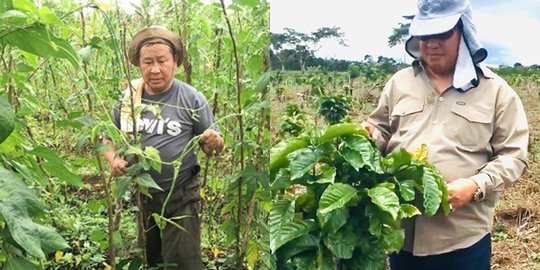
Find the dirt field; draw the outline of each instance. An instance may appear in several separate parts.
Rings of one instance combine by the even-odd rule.
[[[522,98],[528,117],[530,132],[529,159],[529,168],[525,175],[513,186],[508,188],[497,206],[494,229],[492,233],[493,245],[492,270],[540,270],[540,96],[537,94],[540,88],[532,89],[516,86],[514,88]],[[281,100],[277,97],[272,97],[271,118],[271,130],[277,140],[280,119],[287,104],[292,103],[298,104],[306,110],[310,116],[314,116],[314,111],[302,94],[309,91],[307,85],[298,87],[286,87]],[[355,86],[352,94],[356,100],[366,101],[362,104],[356,103],[349,115],[360,123],[372,109],[378,98],[379,89],[365,89]],[[334,90],[343,93],[340,89]]]
[[[540,270],[540,100],[539,96],[523,89],[517,88],[525,107],[528,117],[530,132],[529,159],[529,168],[527,173],[513,186],[507,189],[502,199],[498,204],[495,219],[494,237],[492,263],[492,269],[509,270]]]

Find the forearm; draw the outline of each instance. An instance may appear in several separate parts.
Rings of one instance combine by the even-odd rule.
[[[116,157],[116,152],[117,154],[116,148],[113,143],[110,139],[104,137],[102,140],[102,142],[103,144],[108,146],[110,148],[107,150],[102,152],[103,156],[107,161],[109,164],[113,164],[113,162]]]

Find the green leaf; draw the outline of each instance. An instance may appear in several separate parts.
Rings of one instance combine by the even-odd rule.
[[[416,182],[413,180],[405,180],[399,183],[399,187],[400,193],[402,198],[407,202],[414,200],[415,196],[415,190]]]
[[[403,204],[401,205],[400,206],[400,212],[402,217],[405,218],[409,218],[418,215],[422,214],[421,213],[414,205],[408,204]]]
[[[246,64],[247,69],[250,70],[259,71],[261,66],[263,66],[263,59],[261,56],[257,55],[252,55],[248,60]]]
[[[322,173],[321,174],[317,176],[317,180],[315,181],[309,181],[307,182],[311,184],[315,182],[320,184],[333,183],[334,183],[335,178],[336,174],[336,168],[328,165],[329,164],[324,164],[321,168]]]
[[[337,257],[341,259],[348,259],[352,258],[353,252],[355,248],[358,238],[354,232],[349,230],[345,227],[340,230],[334,234],[328,234],[324,239],[327,248]]]
[[[325,214],[317,213],[317,216],[320,227],[325,231],[329,233],[336,233],[342,226],[346,224],[349,217],[349,212],[348,208],[339,208]]]
[[[113,246],[116,248],[120,248],[122,245],[122,236],[120,232],[121,231],[114,231],[113,234]]]
[[[233,4],[234,3],[245,6],[251,7],[255,7],[260,4],[258,0],[233,0]]]
[[[438,181],[440,181],[440,175],[436,173],[433,169],[426,167],[425,166],[424,171],[422,178],[423,190],[423,198],[424,200],[423,205],[425,209],[425,213],[427,216],[431,216],[435,215],[442,201],[443,192],[439,189],[439,185]]]
[[[260,257],[262,252],[258,245],[256,241],[252,240],[249,240],[247,245],[246,252],[246,262],[248,266],[248,269],[255,269],[255,266]]]
[[[332,257],[332,253],[327,249],[323,246],[320,246],[318,251],[317,254],[316,263],[317,261],[317,266],[316,270],[334,270],[335,268],[335,264]]]
[[[397,219],[400,208],[399,205],[399,199],[397,195],[391,190],[386,187],[382,186],[377,186],[368,190],[368,195],[372,200],[373,203],[378,206],[381,210],[386,212],[390,214],[394,220]]]
[[[51,228],[34,222],[31,218],[29,214],[37,215],[42,212],[41,207],[38,202],[36,197],[26,186],[20,179],[7,170],[0,168],[0,214],[4,220],[14,241],[24,249],[28,254],[45,260],[45,254],[69,247],[64,239],[56,232]]]
[[[35,25],[28,27],[19,29],[8,34],[3,38],[8,43],[24,51],[43,57],[53,57],[64,58],[70,61],[74,68],[79,68],[78,56],[71,45],[66,41],[56,37],[51,33],[43,25]]]
[[[287,188],[290,186],[290,173],[287,169],[283,168],[278,171],[278,172],[274,178],[274,180],[271,185],[271,190],[273,193]]]
[[[43,210],[36,197],[33,191],[29,189],[26,185],[20,178],[16,176],[11,172],[3,168],[0,168],[0,204],[4,204],[11,205],[12,203],[9,198],[12,196],[17,197],[18,200],[22,200],[19,206],[26,208],[26,215],[38,216],[43,214]]]
[[[149,188],[153,188],[158,190],[163,191],[163,190],[154,180],[148,173],[144,173],[134,178],[134,181],[138,184],[143,187]]]
[[[13,112],[13,109],[10,103],[5,99],[1,96],[0,97],[0,143],[1,143],[13,132],[14,128],[15,116]]]
[[[40,268],[29,261],[25,259],[19,258],[9,258],[6,263],[3,269],[6,270],[39,270]]]
[[[382,233],[383,222],[379,216],[376,212],[372,213],[368,213],[369,221],[369,226],[368,230],[372,235],[377,237],[380,238]]]
[[[442,192],[441,202],[441,206],[445,215],[448,215],[451,211],[450,209],[449,196],[446,183],[442,177],[438,178],[438,184],[439,188]]]
[[[278,250],[276,254],[278,261],[286,261],[296,255],[309,250],[317,250],[319,243],[319,238],[311,234],[307,234],[300,237],[284,245]]]
[[[63,164],[51,161],[47,161],[43,166],[46,171],[51,175],[52,175],[56,177],[60,180],[66,182],[66,183],[75,186],[80,187],[84,184],[82,184],[82,180],[80,176],[73,173],[64,166]]]
[[[116,184],[114,191],[115,196],[118,197],[122,197],[127,190],[129,186],[129,184],[132,180],[133,179],[129,176],[120,176],[122,177],[117,177],[115,182]]]
[[[58,26],[59,26],[63,25],[62,21],[53,13],[51,11],[47,6],[44,6],[39,9],[38,14],[40,18],[44,23],[53,25]]]
[[[25,0],[16,0],[15,2],[14,0],[13,7],[16,9],[27,11],[37,15],[38,14],[38,10],[33,1]]]
[[[103,206],[105,205],[104,200],[105,199],[99,199],[101,200],[95,199],[88,201],[87,207],[95,214],[98,214]]]
[[[369,133],[364,129],[355,124],[349,123],[342,123],[340,124],[336,124],[328,127],[317,140],[317,145],[323,144],[329,142],[338,137],[342,136],[359,135],[365,137],[369,137]]]
[[[270,153],[270,157],[269,172],[273,175],[281,168],[285,167],[289,164],[289,160],[287,158],[288,155],[298,150],[306,147],[309,143],[309,138],[305,136],[299,138],[295,138],[289,141],[283,141],[279,143],[275,146],[271,148]]]
[[[269,71],[260,76],[256,84],[256,91],[260,93],[264,92],[267,88],[269,83],[270,83],[272,77],[272,73],[273,72]]]
[[[314,167],[316,163],[320,160],[321,154],[318,152],[308,148],[304,149],[301,149],[290,154],[286,157],[291,161],[289,167],[291,174],[291,180],[299,178],[303,176]]]
[[[370,140],[365,137],[356,135],[357,136],[347,136],[344,140],[346,146],[343,150],[342,156],[358,171],[360,167],[361,168],[365,166],[374,172],[381,174],[383,173],[381,165],[380,155],[378,149],[374,146]]]
[[[285,224],[281,228],[281,235],[270,238],[271,242],[270,244],[272,252],[274,252],[284,244],[297,238],[307,234],[312,231],[317,229],[317,225],[315,221],[311,220],[294,220]]]
[[[98,243],[106,239],[107,237],[107,235],[105,231],[101,229],[99,229],[91,232],[89,239],[94,242]]]
[[[9,10],[13,9],[13,5],[12,0],[4,0],[0,1],[0,12],[5,12]]]
[[[383,159],[383,163],[389,170],[392,173],[397,171],[404,166],[410,165],[411,163],[412,155],[404,149],[400,148],[399,150],[395,151],[394,151],[388,155]]]
[[[52,150],[46,147],[37,145],[39,146],[35,146],[32,150],[27,153],[31,154],[36,155],[45,159],[46,160],[51,162],[63,164],[64,162],[62,158]]]
[[[285,198],[274,203],[271,210],[269,217],[270,235],[270,246],[273,254],[283,243],[281,243],[281,238],[283,226],[292,220],[294,214],[295,206],[295,201],[286,200]]]
[[[145,147],[144,152],[146,155],[150,160],[149,160],[151,167],[159,173],[161,173],[162,166],[161,159],[159,151],[155,148],[150,146],[146,146],[148,147]]]
[[[349,204],[354,204],[358,198],[357,190],[349,184],[339,183],[335,183],[328,186],[323,193],[320,199],[318,213],[325,214],[330,212],[336,209],[342,208]]]
[[[315,194],[312,188],[308,187],[306,192],[301,194],[296,198],[295,207],[295,212],[298,212],[303,211],[307,213],[314,213],[316,209],[317,205]]]
[[[403,245],[404,239],[404,230],[400,228],[392,228],[388,226],[384,226],[382,231],[384,246],[385,244],[385,250],[389,253],[395,252],[400,250]]]
[[[28,16],[24,13],[18,10],[9,10],[5,12],[0,14],[0,25],[10,27],[16,27],[25,25],[27,21]]]

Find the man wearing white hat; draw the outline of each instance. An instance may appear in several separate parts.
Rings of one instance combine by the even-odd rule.
[[[415,58],[412,66],[395,73],[385,86],[377,107],[370,115],[365,125],[384,154],[400,148],[413,151],[426,143],[430,162],[439,169],[447,182],[449,198],[453,211],[447,217],[441,212],[432,217],[419,216],[404,221],[405,239],[402,250],[390,257],[391,270],[413,269],[418,270],[490,270],[491,241],[490,234],[492,229],[495,203],[505,188],[517,180],[525,170],[529,131],[526,116],[520,98],[506,82],[481,63],[487,56],[487,52],[481,45],[476,36],[476,31],[471,19],[471,8],[468,0],[419,0],[418,5],[419,10],[411,24],[409,32],[411,36],[406,43],[406,51]]]
[[[135,105],[146,104],[160,106],[160,116],[149,110],[145,110],[136,116],[136,128],[133,127],[128,89],[122,101],[116,103],[113,113],[113,121],[117,127],[129,133],[136,131],[141,135],[141,146],[151,146],[157,149],[163,162],[172,162],[178,159],[189,146],[191,139],[197,135],[201,135],[200,146],[207,155],[218,154],[223,148],[223,141],[215,124],[211,109],[205,97],[189,85],[174,78],[176,68],[182,63],[183,51],[179,35],[162,27],[149,27],[141,30],[133,36],[128,52],[129,60],[133,65],[138,67],[143,78],[133,81],[136,90],[133,94]],[[203,269],[200,246],[199,193],[200,184],[197,177],[200,169],[195,152],[190,149],[183,157],[178,176],[173,180],[174,170],[173,165],[163,164],[160,172],[152,169],[148,171],[154,180],[163,190],[151,189],[152,198],[145,197],[143,201],[143,209],[146,231],[146,249],[148,264],[152,267],[162,264],[170,265],[164,269],[177,269],[194,270]],[[104,142],[112,147],[112,150],[105,152],[104,156],[111,165],[113,176],[125,175],[128,162],[118,155],[111,140],[104,138]],[[151,214],[155,213],[160,214],[168,193],[171,189],[175,189],[165,209],[165,218],[182,217],[174,220],[183,230],[171,224],[166,224],[161,232]]]

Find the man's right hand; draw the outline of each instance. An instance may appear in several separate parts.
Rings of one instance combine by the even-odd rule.
[[[381,134],[376,127],[372,124],[366,121],[365,121],[361,123],[361,126],[366,129],[372,138],[372,139],[377,140],[381,137]]]
[[[126,174],[126,167],[128,166],[128,162],[125,160],[121,158],[117,157],[118,158],[115,158],[111,164],[110,163],[112,170],[112,175],[116,177],[121,176]]]

